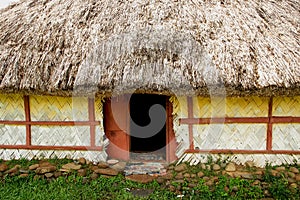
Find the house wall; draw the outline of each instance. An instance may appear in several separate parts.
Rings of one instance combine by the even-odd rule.
[[[174,129],[179,145],[176,154],[182,161],[187,161],[192,164],[196,164],[205,160],[209,154],[215,159],[221,159],[229,158],[238,163],[243,163],[249,160],[255,161],[257,165],[264,166],[267,162],[273,164],[289,163],[300,162],[300,97],[253,97],[231,97],[223,98],[217,97],[213,98],[197,97],[181,97],[177,98],[173,97],[169,100],[173,103],[174,113]]]
[[[62,158],[74,158],[84,157],[92,161],[106,160],[107,155],[104,150],[105,148],[102,107],[102,98],[91,99],[79,97],[34,96],[25,97],[21,95],[12,94],[14,95],[0,94],[0,135],[1,141],[0,158],[5,160],[24,158],[30,159],[35,158],[49,158],[53,157]]]

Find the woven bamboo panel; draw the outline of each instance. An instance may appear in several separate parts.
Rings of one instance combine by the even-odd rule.
[[[90,146],[90,127],[88,126],[77,126],[73,127],[63,126],[33,126],[32,129],[32,144],[35,145],[43,145],[64,146]]]
[[[10,149],[6,150],[0,149],[0,158],[5,160],[18,159],[24,158],[27,159],[43,159],[43,158],[47,159],[51,158],[55,158],[64,159],[62,158],[77,159],[83,157],[87,159],[88,160],[96,162],[102,161],[106,161],[107,157],[107,156],[106,152],[102,151],[59,151],[47,150],[49,151],[41,150],[34,150]]]
[[[25,121],[25,116],[24,103],[23,96],[21,95],[4,94],[0,94],[0,120],[23,121],[24,119]]]
[[[273,127],[273,142],[272,146],[274,150],[300,150],[300,124],[274,124]]]
[[[245,164],[245,162],[249,161],[253,161],[257,167],[262,167],[266,166],[267,163],[273,165],[290,164],[294,164],[295,159],[299,165],[300,163],[300,155],[277,154],[236,154],[232,155],[220,154],[222,155],[216,154],[209,154],[197,153],[193,154],[191,153],[187,153],[189,154],[184,154],[179,160],[179,162],[187,162],[191,164],[189,165],[196,165],[199,163],[207,163],[208,159],[208,157],[213,157],[211,158],[215,161],[219,159],[220,160],[226,160],[234,162],[238,164]]]
[[[265,149],[266,141],[266,134],[267,126],[263,124],[212,124],[210,125],[194,125],[193,128],[194,140],[194,144],[195,148],[204,149],[232,149],[253,150],[261,150]]]
[[[298,116],[299,118],[300,114],[300,96],[297,96],[293,97],[274,97],[273,100],[273,116]]]
[[[221,117],[225,117],[226,111],[226,99],[221,97],[215,97],[211,98],[205,97],[194,97],[193,100],[193,111],[194,117],[199,118]]]
[[[180,118],[187,118],[188,116],[188,110],[187,101],[187,97],[181,96],[177,97],[171,97],[170,100],[171,104],[172,102],[173,108],[173,115],[175,115],[179,117]]]
[[[24,126],[5,125],[4,125],[0,125],[0,136],[1,144],[4,145],[21,145],[26,143],[26,127]]]
[[[95,98],[95,117],[96,121],[103,121],[103,103],[104,101],[103,97],[99,97]]]
[[[102,146],[104,142],[104,135],[105,135],[104,131],[103,126],[99,125],[101,126],[96,126],[95,137],[95,145],[98,146]]]
[[[44,96],[30,96],[30,102],[31,120],[34,121],[88,121],[88,102],[87,98],[71,97]]]
[[[222,117],[268,117],[268,98],[258,97],[242,97],[238,98],[238,97],[217,98],[218,97],[211,98],[199,97],[195,97],[193,103],[194,101],[194,117],[199,118]]]

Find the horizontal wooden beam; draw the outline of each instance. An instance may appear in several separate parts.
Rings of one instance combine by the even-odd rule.
[[[0,149],[17,149],[34,150],[61,150],[68,151],[66,150],[74,151],[72,150],[85,151],[102,151],[103,149],[103,147],[101,146],[93,146],[95,147],[87,146],[52,146],[34,145],[0,145]]]
[[[1,122],[0,120],[0,124],[7,125],[28,125],[45,126],[92,126],[90,125],[95,126],[100,124],[100,122],[98,121],[29,121],[31,122],[25,121],[12,121],[2,120]]]
[[[298,150],[246,150],[228,149],[220,149],[206,150],[202,149],[200,150],[188,149],[190,150],[186,150],[185,153],[201,153],[218,154],[300,154],[300,151]]]
[[[253,118],[247,117],[243,118],[239,117],[236,118],[226,117],[224,118],[185,118],[179,119],[181,124],[209,124],[228,123],[268,123],[269,119],[268,117],[261,117]]]
[[[222,123],[226,124],[241,123],[267,123],[269,122],[269,118],[267,117],[225,117],[223,118],[183,118],[179,119],[180,124],[189,124],[187,125],[194,124],[218,124]],[[274,124],[277,123],[300,123],[300,117],[271,117],[270,122]]]

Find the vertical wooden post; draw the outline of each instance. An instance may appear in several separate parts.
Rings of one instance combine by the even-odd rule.
[[[166,116],[167,114],[166,123],[166,156],[167,162],[170,163],[176,160],[177,160],[176,153],[177,144],[174,131],[173,128],[173,118],[172,113],[173,115],[173,110],[172,105],[167,96],[166,98]]]
[[[30,107],[29,96],[25,95],[27,96],[24,96],[24,103],[25,113],[26,129],[26,146],[31,146],[31,126],[30,124],[31,120],[30,113]]]
[[[89,115],[90,129],[90,143],[91,147],[95,147],[95,122],[94,124],[95,120],[95,111],[94,102],[94,98],[89,98],[88,101],[88,111]]]
[[[273,124],[272,119],[273,103],[273,97],[270,97],[269,101],[268,112],[268,119],[267,134],[267,138],[266,149],[269,151],[273,150],[272,149],[272,134]]]
[[[193,113],[193,98],[191,97],[187,97],[188,111],[188,118],[190,119],[194,118]],[[188,125],[189,133],[189,141],[190,145],[189,149],[194,149],[194,145],[193,132],[193,125],[191,124]]]

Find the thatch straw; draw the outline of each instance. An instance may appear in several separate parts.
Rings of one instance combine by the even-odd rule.
[[[201,0],[179,1],[167,0],[160,1],[138,0],[124,1],[92,0],[22,0],[0,11],[0,91],[5,92],[20,92],[60,95],[71,95],[73,91],[88,93],[103,93],[108,94],[116,91],[122,93],[137,89],[141,92],[156,93],[200,94],[205,95],[224,85],[228,95],[245,95],[249,94],[272,95],[281,94],[300,95],[300,4],[298,0],[275,1],[271,0],[219,0],[207,1]]]

